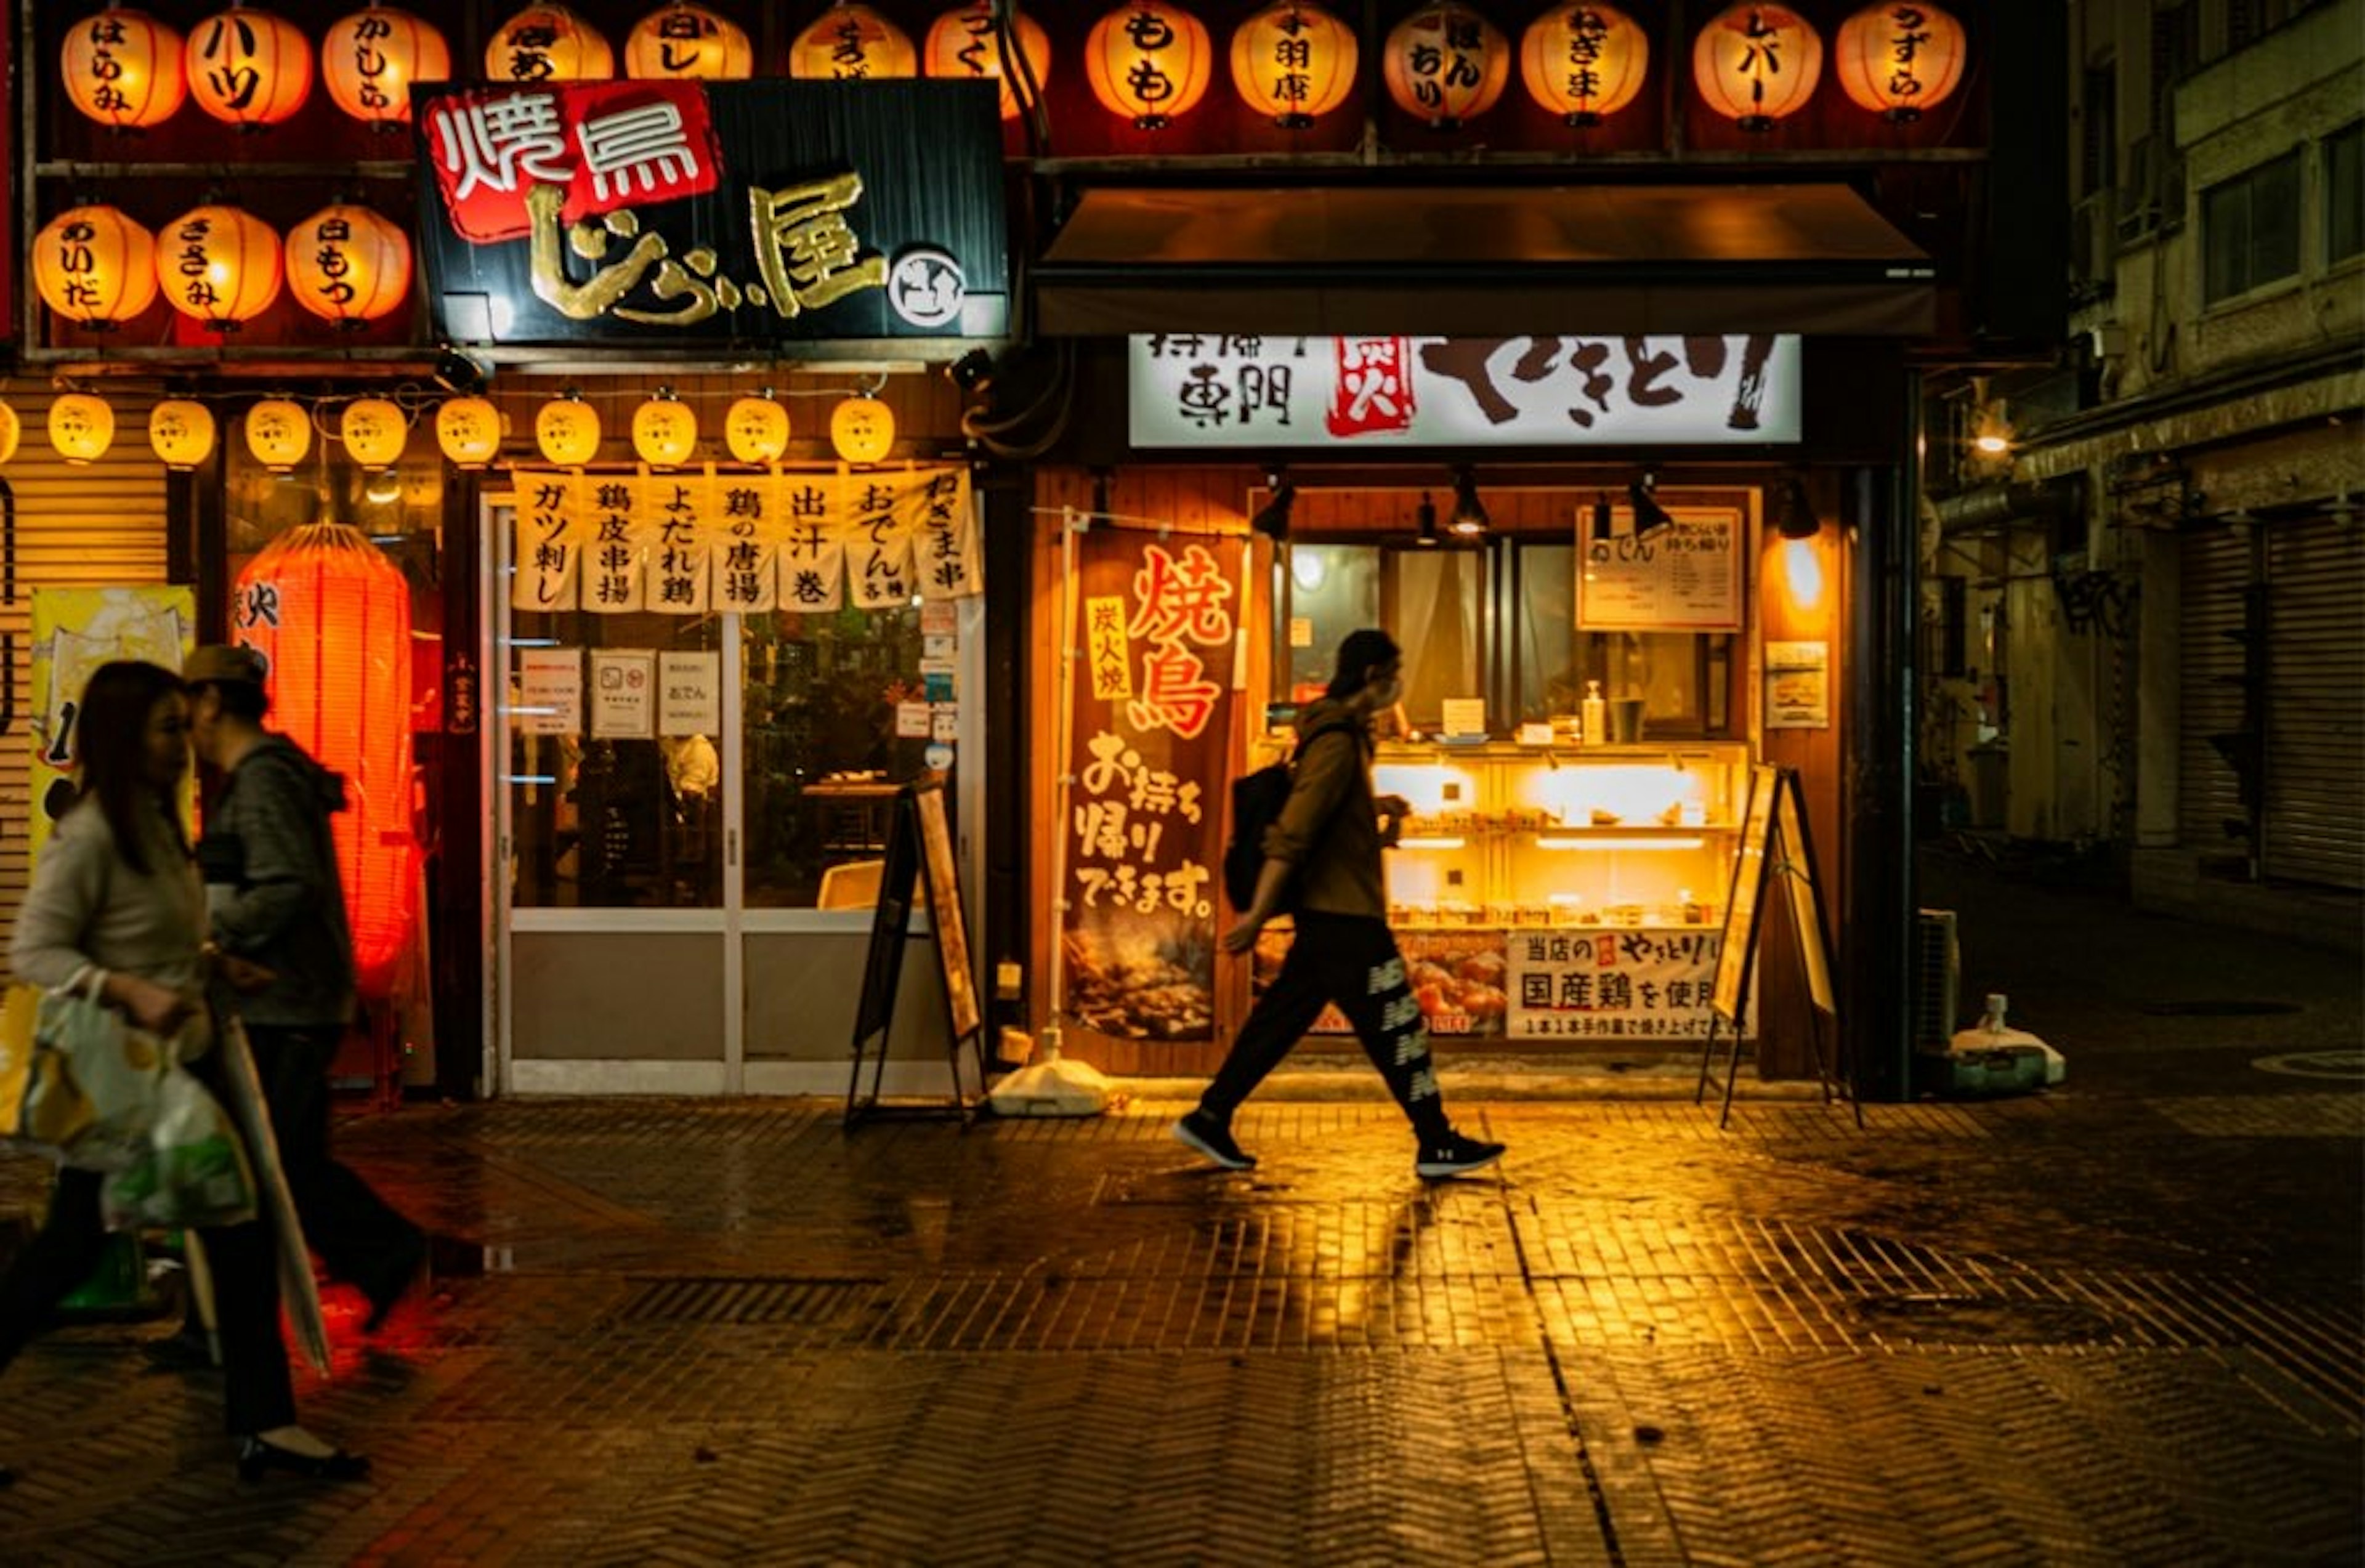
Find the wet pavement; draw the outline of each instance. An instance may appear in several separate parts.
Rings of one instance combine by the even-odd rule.
[[[1472,1067],[1453,1104],[1463,1126],[1512,1145],[1499,1169],[1454,1183],[1421,1184],[1397,1114],[1305,1075],[1250,1103],[1237,1129],[1262,1163],[1243,1176],[1208,1171],[1163,1133],[1181,1103],[1141,1098],[1099,1119],[837,1126],[835,1106],[809,1102],[545,1102],[409,1109],[342,1126],[345,1154],[414,1213],[468,1246],[374,1345],[338,1300],[336,1374],[297,1380],[308,1423],[375,1456],[375,1478],[348,1487],[234,1482],[210,1375],[158,1371],[130,1343],[171,1323],[81,1327],[42,1341],[0,1381],[0,1456],[23,1473],[0,1497],[5,1562],[1585,1563],[2331,1562],[2365,1553],[2365,1078],[2355,959],[2130,914],[2104,899],[2048,889],[1963,889],[1967,991],[2011,990],[2015,1018],[2069,1054],[2068,1082],[2021,1099],[1845,1108],[1791,1094],[1744,1098],[1725,1130],[1665,1071],[1585,1099],[1523,1094],[1518,1071]],[[39,1167],[0,1160],[0,1213],[38,1195]]]

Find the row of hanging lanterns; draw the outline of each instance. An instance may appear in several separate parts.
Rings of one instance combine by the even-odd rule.
[[[111,205],[80,205],[54,217],[34,238],[31,252],[37,290],[52,312],[87,330],[110,330],[141,315],[161,292],[176,310],[217,331],[230,331],[267,308],[285,289],[308,312],[342,329],[357,329],[390,315],[408,299],[412,274],[411,242],[400,226],[367,207],[339,201],[309,216],[281,236],[263,221],[234,206],[208,202],[180,216],[154,234]]]
[[[366,470],[398,466],[407,449],[411,417],[392,398],[364,397],[344,401],[336,430],[351,461]],[[273,472],[288,473],[310,453],[315,431],[314,410],[294,398],[267,398],[249,408],[243,431],[250,454]],[[700,433],[696,411],[666,387],[636,407],[630,427],[634,454],[654,467],[675,467],[692,461]],[[464,469],[483,469],[498,457],[505,427],[499,409],[488,398],[470,396],[446,399],[437,409],[433,426],[444,458]],[[149,434],[152,452],[173,472],[192,470],[210,457],[218,440],[218,420],[203,401],[166,398],[150,411]],[[106,456],[117,435],[116,412],[104,397],[71,391],[52,400],[47,421],[51,447],[69,463],[84,465]],[[786,454],[791,428],[787,409],[768,389],[731,403],[723,420],[725,444],[734,460],[750,464],[778,463]],[[595,407],[572,393],[544,404],[535,420],[536,447],[555,466],[578,466],[596,460],[603,435]],[[834,407],[829,428],[834,453],[849,465],[884,462],[894,445],[895,423],[891,406],[868,394],[843,398]],[[14,456],[22,436],[15,409],[0,402],[0,465]]]
[[[311,45],[292,23],[241,4],[199,23],[187,40],[146,13],[117,6],[75,26],[65,42],[62,67],[69,97],[90,118],[127,130],[161,124],[187,96],[216,119],[253,130],[280,123],[301,108],[311,89]],[[1083,62],[1096,101],[1139,129],[1159,129],[1198,105],[1211,82],[1216,51],[1206,26],[1171,0],[1129,0],[1092,27]],[[795,38],[789,54],[792,79],[1003,78],[990,0],[970,0],[936,18],[919,50],[895,24],[859,0],[839,0]],[[1692,76],[1704,103],[1746,129],[1765,130],[1809,102],[1821,76],[1825,44],[1813,27],[1791,7],[1743,3],[1721,10],[1694,38]],[[1286,129],[1303,129],[1345,102],[1355,82],[1359,50],[1353,28],[1310,0],[1276,0],[1234,30],[1229,70],[1240,100]],[[1528,25],[1515,55],[1531,100],[1575,126],[1593,126],[1633,101],[1648,74],[1649,35],[1617,7],[1561,0]],[[1392,99],[1405,111],[1443,129],[1486,114],[1504,94],[1515,52],[1496,25],[1459,0],[1421,7],[1388,33],[1381,74]],[[1964,28],[1935,5],[1886,3],[1865,6],[1840,25],[1833,58],[1843,90],[1856,106],[1895,120],[1909,120],[1950,95],[1964,72]],[[320,74],[344,113],[383,129],[409,122],[409,84],[449,79],[451,50],[433,26],[394,6],[374,4],[331,25],[321,42]],[[637,23],[622,51],[628,78],[738,80],[753,74],[754,52],[745,29],[703,6],[675,0]],[[488,80],[521,84],[611,78],[617,56],[605,37],[563,4],[524,8],[496,30],[484,59]],[[1050,40],[1035,20],[1013,11],[1013,44],[1039,89],[1051,70]],[[1019,103],[1005,82],[1001,113],[1014,116]]]

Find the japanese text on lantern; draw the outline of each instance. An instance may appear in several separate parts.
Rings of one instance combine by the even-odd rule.
[[[1102,730],[1086,744],[1091,759],[1079,776],[1084,797],[1075,807],[1070,828],[1075,836],[1077,887],[1083,908],[1117,907],[1149,915],[1163,907],[1195,920],[1212,915],[1208,868],[1187,856],[1170,867],[1160,864],[1160,849],[1170,823],[1177,820],[1195,828],[1205,814],[1200,783],[1180,779],[1171,769],[1152,767],[1120,734]],[[1186,846],[1193,835],[1177,834]]]
[[[1136,611],[1126,628],[1127,635],[1147,640],[1139,689],[1127,705],[1127,717],[1138,731],[1168,728],[1185,739],[1194,739],[1204,731],[1216,706],[1222,689],[1206,678],[1205,665],[1190,644],[1228,646],[1234,634],[1228,604],[1234,589],[1205,546],[1188,544],[1179,560],[1159,544],[1144,547],[1144,564],[1133,578]]]

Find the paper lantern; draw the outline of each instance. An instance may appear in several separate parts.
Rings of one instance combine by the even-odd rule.
[[[1097,101],[1111,113],[1127,118],[1138,129],[1158,129],[1194,106],[1205,93],[1213,70],[1213,47],[1208,30],[1195,17],[1163,0],[1137,0],[1100,18],[1088,36],[1084,56],[1088,81]]]
[[[1638,95],[1647,74],[1649,47],[1647,35],[1629,16],[1608,6],[1560,3],[1538,17],[1524,32],[1520,51],[1521,78],[1533,102],[1574,128],[1592,127],[1624,107]]]
[[[497,30],[486,52],[486,76],[496,84],[532,84],[607,79],[613,75],[613,52],[605,37],[563,5],[542,5],[522,9]]]
[[[1488,111],[1499,98],[1508,80],[1510,50],[1503,34],[1475,11],[1450,1],[1415,13],[1390,31],[1384,57],[1384,77],[1392,99],[1407,113],[1423,118],[1434,129],[1451,129]]]
[[[755,53],[745,32],[731,21],[687,0],[679,0],[643,18],[633,28],[624,49],[626,76],[638,79],[739,80],[752,76]]]
[[[50,310],[88,329],[109,330],[144,312],[157,294],[156,244],[147,230],[110,205],[77,207],[57,216],[33,240],[31,256],[37,290]]]
[[[288,472],[309,453],[313,432],[309,412],[304,406],[286,398],[269,398],[257,402],[245,416],[244,428],[246,445],[255,459],[275,474]]]
[[[238,207],[211,204],[190,210],[161,230],[155,265],[165,296],[174,308],[216,331],[230,332],[268,307],[280,291],[284,259],[278,236],[263,222]]]
[[[5,403],[0,403],[0,465],[4,465],[14,457],[21,442],[22,432],[21,420],[12,407]]]
[[[62,50],[62,74],[68,97],[84,116],[119,130],[144,130],[166,120],[179,108],[186,95],[184,40],[176,30],[141,11],[112,7],[71,27]]]
[[[79,465],[93,463],[104,455],[112,444],[116,425],[113,409],[102,398],[89,394],[67,393],[54,399],[48,413],[48,427],[51,447],[70,464]]]
[[[215,447],[218,423],[210,410],[200,402],[178,398],[162,400],[150,411],[149,432],[151,449],[171,472],[189,472],[206,461]]]
[[[1705,104],[1748,131],[1763,132],[1809,102],[1821,75],[1822,47],[1819,34],[1798,14],[1784,6],[1738,4],[1719,14],[1697,35],[1692,54],[1695,84]]]
[[[357,330],[398,309],[409,295],[412,267],[411,245],[400,226],[366,207],[342,202],[321,209],[290,228],[284,245],[287,285],[297,301],[309,312],[345,330]]]
[[[193,30],[184,59],[190,95],[201,110],[217,119],[246,130],[263,129],[285,122],[302,107],[311,90],[312,57],[309,42],[296,26],[270,13],[236,5],[199,23]]]
[[[477,397],[461,397],[445,401],[437,411],[436,429],[439,446],[448,460],[462,469],[483,469],[498,455],[503,431],[500,412],[489,400]]]
[[[340,415],[339,434],[351,460],[364,469],[384,470],[398,465],[407,446],[409,422],[400,406],[387,398],[362,398],[348,404]]]
[[[671,467],[688,461],[695,450],[697,440],[697,420],[694,409],[663,391],[657,397],[644,401],[636,408],[632,420],[632,441],[638,457],[655,466]]]
[[[322,521],[290,530],[266,546],[239,576],[232,601],[236,606],[272,605],[271,616],[237,610],[231,636],[263,655],[272,727],[288,736],[346,785],[346,808],[329,818],[363,996],[386,995],[411,933],[417,871],[412,818],[410,587],[404,574],[350,524]]]
[[[1232,35],[1229,63],[1235,88],[1244,103],[1284,129],[1303,129],[1346,101],[1355,84],[1359,50],[1353,30],[1338,17],[1314,5],[1282,0],[1246,20]]]
[[[545,402],[536,415],[535,428],[536,442],[544,458],[555,465],[572,466],[587,464],[596,459],[601,440],[600,420],[591,404],[572,396]]]
[[[1004,119],[1014,118],[1021,109],[1016,94],[1003,70],[1002,50],[994,38],[990,0],[978,0],[940,15],[926,33],[922,50],[925,73],[929,77],[953,79],[992,79],[1000,82],[1000,115]],[[1026,15],[1012,11],[1016,45],[1037,93],[1048,83],[1051,62],[1050,40],[1042,27]]]
[[[837,456],[847,463],[869,465],[885,460],[893,446],[896,427],[891,408],[875,398],[859,396],[841,400],[832,411],[829,439]]]
[[[745,463],[768,463],[777,461],[785,454],[790,435],[790,420],[785,408],[768,394],[737,398],[728,409],[725,418],[725,442],[733,459]]]
[[[1967,53],[1964,28],[1955,17],[1933,6],[1920,4],[1883,4],[1867,6],[1850,17],[1839,28],[1833,59],[1839,82],[1851,102],[1896,122],[1911,121],[1952,95],[1964,73]]]
[[[325,31],[320,48],[320,73],[331,99],[342,112],[378,129],[393,130],[411,122],[410,84],[444,82],[451,79],[451,56],[446,39],[435,27],[409,12],[373,3],[368,8],[339,19]]]
[[[917,74],[917,55],[908,36],[880,14],[854,0],[840,0],[798,35],[790,50],[790,76],[808,80],[847,80],[908,78]]]

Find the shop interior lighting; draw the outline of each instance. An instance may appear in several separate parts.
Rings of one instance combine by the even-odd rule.
[[[1478,496],[1474,471],[1467,465],[1455,468],[1454,475],[1455,505],[1450,526],[1453,532],[1465,538],[1482,535],[1487,531],[1490,520]]]
[[[1399,838],[1395,847],[1402,850],[1437,850],[1447,851],[1463,849],[1466,841],[1463,836],[1415,836]]]
[[[1781,538],[1791,541],[1802,541],[1813,539],[1820,531],[1820,521],[1813,510],[1803,479],[1794,476],[1788,479],[1784,487],[1777,526]]]
[[[1255,515],[1251,521],[1252,530],[1280,542],[1289,539],[1292,510],[1296,490],[1282,469],[1267,471],[1266,484],[1271,498]]]
[[[1696,836],[1664,837],[1631,834],[1543,834],[1535,839],[1537,848],[1551,850],[1697,850],[1703,846],[1705,840]]]
[[[1435,547],[1439,543],[1437,525],[1437,512],[1429,492],[1423,491],[1416,510],[1417,531],[1416,543],[1422,547]]]
[[[1637,539],[1646,539],[1675,525],[1675,520],[1654,498],[1655,476],[1647,471],[1639,479],[1630,483],[1628,493],[1634,515],[1634,534]]]
[[[1612,504],[1607,494],[1598,496],[1591,510],[1592,537],[1596,543],[1609,543],[1613,537],[1613,520]]]

